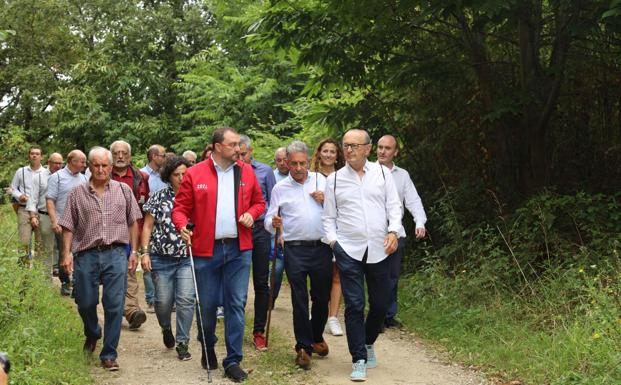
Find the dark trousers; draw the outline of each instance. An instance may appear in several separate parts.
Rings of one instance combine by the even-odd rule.
[[[60,267],[60,263],[62,262],[62,254],[59,259],[59,279],[61,283],[66,284],[70,283],[70,276],[66,273],[64,269]],[[62,252],[62,233],[59,234],[55,233],[55,239],[57,248],[60,255]]]
[[[385,318],[390,295],[389,275],[389,261],[387,257],[380,262],[371,264],[366,263],[366,252],[363,261],[355,260],[348,255],[336,241],[333,249],[340,275],[341,286],[345,301],[345,316],[346,332],[349,350],[352,357],[352,363],[362,359],[366,361],[367,355],[365,344],[370,345],[375,342]],[[369,299],[369,311],[365,320],[364,316],[365,302],[365,278],[366,281]]]
[[[389,261],[390,277],[390,297],[388,309],[386,314],[386,318],[393,318],[396,316],[398,308],[397,302],[398,290],[398,281],[400,274],[401,262],[404,255],[405,243],[405,238],[399,238],[398,242],[398,246],[397,250],[388,257]]]
[[[269,287],[268,283],[269,277],[269,255],[271,247],[271,234],[263,227],[263,221],[257,221],[253,227],[252,231],[253,239],[252,262],[252,266],[253,286],[255,295],[254,302],[255,315],[254,322],[253,333],[258,332],[264,333],[266,323],[269,298]]]
[[[322,243],[316,246],[291,246],[285,243],[285,268],[291,289],[293,312],[293,322],[296,341],[295,350],[303,349],[310,354],[313,350],[311,344],[324,341],[322,334],[328,317],[328,305],[331,287],[331,264],[332,254],[329,246]],[[308,292],[307,280],[310,279],[311,317],[309,321]]]

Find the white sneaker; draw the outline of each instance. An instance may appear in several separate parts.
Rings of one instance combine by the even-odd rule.
[[[343,331],[341,327],[340,323],[337,317],[329,317],[327,321],[328,328],[330,332],[333,336],[341,336],[343,335]]]
[[[224,310],[222,306],[218,306],[220,307],[217,307],[217,314],[216,312],[217,319],[223,319],[224,317]]]

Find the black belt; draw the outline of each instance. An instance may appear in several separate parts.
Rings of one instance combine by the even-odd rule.
[[[284,242],[285,246],[298,246],[315,247],[323,244],[324,243],[320,241],[322,240],[296,240],[292,241],[286,241]]]
[[[42,215],[48,215],[48,212],[42,210],[38,210],[38,213]]]
[[[118,247],[126,247],[126,244],[122,243],[111,243],[113,244],[105,245],[98,245],[91,248],[91,250],[103,251]]]
[[[220,239],[215,239],[215,243],[225,244],[229,244],[237,242],[238,238],[222,238]]]

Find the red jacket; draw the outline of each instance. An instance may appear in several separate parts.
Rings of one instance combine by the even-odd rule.
[[[210,158],[187,169],[180,187],[175,197],[174,207],[172,213],[172,221],[179,232],[190,222],[195,224],[192,240],[192,252],[194,256],[213,257],[213,251],[215,232],[218,183],[217,173],[212,159]],[[236,218],[240,217],[243,213],[248,212],[255,220],[265,212],[265,204],[260,186],[250,165],[237,161],[235,167],[241,183],[236,183],[238,187],[236,205]],[[237,222],[238,239],[240,251],[252,249],[252,230]],[[234,199],[234,197],[225,197],[225,199]]]

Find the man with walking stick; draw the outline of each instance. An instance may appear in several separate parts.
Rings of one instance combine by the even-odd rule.
[[[215,130],[212,137],[213,150],[211,157],[187,170],[176,197],[172,215],[173,222],[185,241],[192,244],[191,248],[196,276],[197,291],[201,307],[197,321],[200,332],[198,338],[203,346],[203,356],[201,360],[203,367],[217,368],[218,364],[214,348],[217,338],[215,334],[216,320],[216,311],[222,292],[225,318],[224,329],[227,355],[223,361],[225,375],[237,383],[247,379],[247,374],[240,366],[243,356],[244,319],[252,250],[252,225],[266,210],[260,187],[251,166],[239,161],[239,136],[233,128],[226,127]],[[196,225],[192,231],[187,228],[189,221]]]
[[[295,364],[304,369],[310,369],[312,352],[324,357],[330,352],[322,335],[328,316],[328,302],[330,297],[332,266],[332,254],[329,246],[323,242],[322,215],[325,185],[326,181],[324,176],[315,172],[309,173],[308,147],[302,141],[293,141],[287,148],[287,163],[289,170],[289,176],[274,187],[268,212],[265,218],[265,228],[271,232],[282,225],[283,229],[285,270],[290,284],[293,308],[293,321],[297,355]],[[310,279],[311,307],[311,319],[309,319],[307,279]]]

